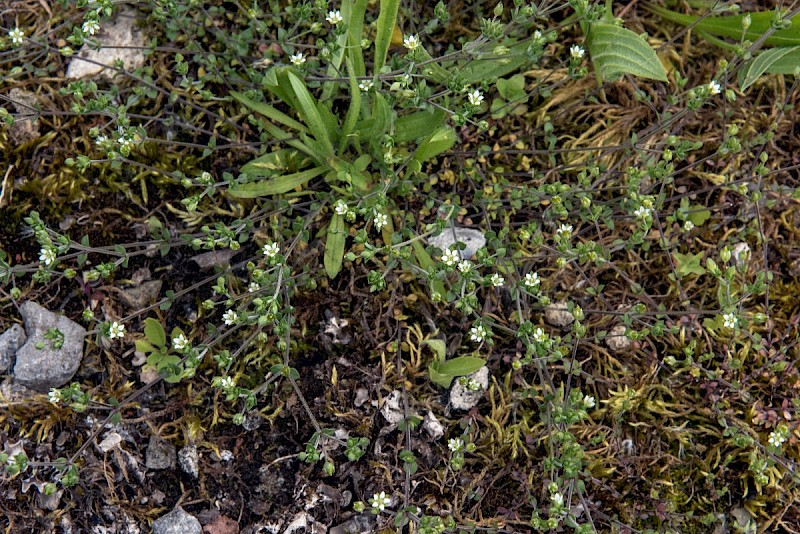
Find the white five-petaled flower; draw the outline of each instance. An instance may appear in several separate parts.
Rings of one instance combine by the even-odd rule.
[[[335,213],[338,215],[344,216],[348,211],[348,207],[346,203],[342,200],[338,200],[335,205]]]
[[[326,21],[332,25],[337,25],[342,22],[343,18],[339,10],[332,10],[327,13]]]
[[[416,35],[409,35],[404,37],[403,42],[403,46],[407,49],[412,52],[420,47],[420,41]]]
[[[694,228],[694,224],[690,220],[686,220],[684,223],[683,227],[684,231],[690,231]]]
[[[384,226],[388,225],[389,220],[387,215],[383,213],[375,213],[373,222],[377,230],[380,231]]]
[[[540,343],[541,343],[547,340],[547,335],[542,328],[536,328],[533,334],[533,338],[535,342]]]
[[[371,500],[371,503],[373,510],[381,512],[385,510],[386,507],[390,505],[390,499],[383,490],[379,493],[375,494]]]
[[[99,30],[100,26],[99,22],[95,19],[89,19],[84,22],[82,28],[84,33],[91,36],[95,34]]]
[[[564,498],[563,494],[557,492],[557,493],[552,494],[550,498],[552,503],[557,506],[563,506],[564,502]]]
[[[477,343],[483,342],[487,335],[487,331],[483,325],[476,325],[471,328],[469,332],[470,340],[474,342],[479,342]]]
[[[641,206],[635,210],[634,213],[635,216],[640,219],[649,219],[651,216],[651,209],[644,206]]]
[[[464,449],[464,443],[463,439],[459,438],[452,438],[448,440],[448,449],[452,452],[458,452]]]
[[[447,249],[442,256],[442,260],[445,265],[451,267],[457,264],[460,259],[460,255],[457,250],[451,249]]]
[[[267,243],[262,248],[262,253],[269,258],[275,257],[280,251],[279,247],[277,243]]]
[[[585,56],[585,51],[581,46],[577,45],[572,45],[570,48],[570,56],[575,59],[581,59]]]
[[[532,38],[534,42],[538,42],[542,41],[543,37],[543,36],[540,30],[535,30],[533,34],[532,33]]]
[[[259,282],[251,281],[248,286],[248,292],[253,293],[254,293],[260,290],[261,288],[258,283]]]
[[[738,319],[734,313],[727,313],[723,315],[724,325],[726,328],[735,329],[738,324]]]
[[[54,404],[58,404],[62,399],[61,391],[60,390],[52,387],[48,394],[48,401]]]
[[[108,336],[110,339],[123,338],[125,331],[125,325],[115,321],[109,326],[108,332]]]
[[[712,80],[708,85],[708,91],[710,95],[716,95],[720,93],[721,91],[721,86],[716,80]]]
[[[238,318],[238,314],[233,310],[227,310],[222,316],[224,323],[229,326],[234,325]]]
[[[303,65],[306,61],[305,56],[300,52],[298,52],[290,56],[290,62],[294,65],[299,67],[299,66]]]
[[[469,102],[472,106],[480,106],[484,99],[484,97],[480,90],[476,89],[467,93],[467,98]]]
[[[534,272],[529,272],[524,276],[523,284],[529,288],[534,288],[540,285],[540,279],[538,273]]]
[[[367,92],[371,90],[374,85],[373,81],[371,80],[364,80],[360,82],[359,82],[358,86],[361,91],[363,92]]]
[[[468,260],[463,260],[459,262],[458,263],[457,267],[460,272],[465,274],[471,271],[472,267],[472,263]]]
[[[770,445],[774,447],[779,447],[786,441],[786,437],[783,432],[778,431],[780,430],[776,430],[771,432],[768,440]]]
[[[104,135],[98,135],[95,139],[95,143],[99,146],[101,146],[107,141],[107,137]]]
[[[45,266],[49,266],[55,262],[57,256],[55,248],[49,247],[43,247],[40,252],[39,260],[45,264]]]
[[[226,376],[227,377],[223,377],[220,381],[220,387],[223,389],[230,389],[236,386],[233,378],[232,377]]]
[[[585,395],[583,399],[583,403],[585,408],[589,409],[595,407],[596,403],[596,401],[594,397],[589,395]]]
[[[497,273],[493,273],[490,278],[490,281],[493,287],[501,287],[504,285],[505,281],[504,277]]]
[[[175,350],[183,350],[189,345],[189,341],[187,337],[182,333],[175,337],[172,341],[172,345]]]
[[[22,45],[25,35],[24,31],[17,27],[16,27],[8,32],[8,37],[10,38],[13,45]]]
[[[557,231],[557,232],[560,236],[565,237],[570,236],[573,230],[573,226],[570,224],[561,224]]]

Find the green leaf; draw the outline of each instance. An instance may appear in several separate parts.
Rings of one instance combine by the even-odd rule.
[[[255,101],[250,99],[243,94],[238,92],[232,91],[230,94],[238,101],[250,109],[268,118],[273,121],[284,125],[298,132],[308,133],[306,126],[271,106],[265,103]]]
[[[697,254],[681,254],[673,251],[673,256],[676,262],[676,271],[680,279],[691,274],[703,275],[706,271],[704,267],[701,264],[703,253],[701,252]]]
[[[146,354],[156,352],[157,350],[151,343],[143,339],[139,339],[135,341],[135,345],[136,351]]]
[[[432,135],[443,123],[445,118],[445,113],[437,108],[433,110],[423,110],[399,117],[395,120],[394,127],[394,139],[397,144],[403,144],[424,137]]]
[[[418,264],[421,268],[427,271],[431,269],[435,264],[434,262],[422,244],[418,241],[414,241],[412,244],[413,251]],[[438,293],[443,297],[446,295],[447,291],[443,281],[438,279],[432,279],[430,282],[432,290]]]
[[[420,143],[412,159],[420,164],[429,160],[452,147],[455,142],[455,132],[452,128],[444,126],[438,129],[432,134]]]
[[[446,345],[444,341],[440,339],[428,339],[423,341],[423,344],[427,345],[433,350],[437,357],[440,362],[444,361],[446,357]]]
[[[396,21],[400,0],[380,0],[380,10],[377,22],[377,29],[375,43],[374,72],[378,75],[385,63]]]
[[[324,265],[328,277],[332,279],[336,277],[341,270],[344,253],[345,242],[347,235],[345,231],[345,223],[342,215],[334,214],[328,228],[324,256]]]
[[[735,39],[739,42],[742,38],[754,42],[771,29],[772,23],[775,13],[770,11],[750,13],[751,23],[747,30],[743,32],[742,23],[745,14],[732,16],[693,16],[669,10],[646,1],[645,7],[649,10],[665,19],[684,26],[691,26],[695,29],[713,35]],[[765,41],[766,46],[795,46],[800,45],[800,25],[793,25],[789,28],[775,31]]]
[[[629,74],[659,81],[667,81],[666,73],[656,53],[644,39],[630,30],[607,23],[595,23],[590,26],[586,41],[587,46],[596,69],[604,80],[614,80],[625,74]]]
[[[329,157],[333,155],[333,146],[328,134],[328,130],[317,106],[316,102],[306,87],[304,82],[293,73],[289,71],[288,76],[293,89],[298,99],[306,122],[309,126],[315,139],[320,142],[325,151],[324,157]]]
[[[277,177],[266,180],[239,185],[229,188],[229,194],[234,197],[239,198],[254,198],[285,193],[303,184],[325,172],[327,170],[318,166],[304,171]]]
[[[687,215],[687,219],[692,222],[695,226],[701,226],[710,218],[711,214],[710,210],[706,209],[705,210],[703,206],[697,205],[691,206],[690,211]]]
[[[145,338],[153,345],[160,348],[166,346],[166,335],[163,327],[160,322],[152,318],[147,318],[145,321],[144,330]]]
[[[527,100],[528,96],[525,90],[525,80],[524,76],[519,74],[507,79],[497,79],[496,86],[499,93],[506,101],[517,101],[522,102]]]
[[[509,48],[508,52],[502,56],[498,56],[493,52],[488,53],[485,58],[479,58],[465,66],[461,72],[464,82],[468,84],[474,84],[483,82],[485,80],[494,80],[521,69],[531,63],[526,52],[530,42],[526,40],[519,43],[512,44],[507,42],[505,46]]]
[[[271,177],[281,174],[289,174],[297,172],[308,167],[311,163],[311,159],[296,149],[282,149],[265,154],[247,163],[241,168],[241,172],[256,177]]]
[[[434,362],[429,367],[429,377],[431,382],[443,388],[449,388],[452,381],[454,377],[452,375],[448,375],[440,373],[437,369],[439,362]]]
[[[455,377],[469,375],[481,369],[486,363],[485,359],[471,356],[462,356],[446,361],[438,367],[438,372]]]
[[[792,47],[779,47],[763,51],[753,60],[740,70],[738,79],[742,92],[750,87],[759,77],[765,73],[780,74],[794,74],[796,69],[800,68],[800,46]]]

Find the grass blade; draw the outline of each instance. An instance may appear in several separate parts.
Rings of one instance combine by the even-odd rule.
[[[293,73],[289,71],[288,76],[293,89],[297,97],[306,122],[311,129],[315,138],[324,149],[324,157],[329,159],[333,154],[333,147],[324,121],[317,107],[317,103],[306,87],[304,82]]]
[[[377,23],[377,33],[375,43],[374,74],[378,74],[382,68],[384,66],[395,25],[400,2],[399,0],[380,0],[380,11]]]

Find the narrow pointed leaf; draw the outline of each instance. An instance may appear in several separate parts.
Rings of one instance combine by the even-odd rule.
[[[293,89],[297,97],[305,119],[315,137],[325,149],[324,157],[329,157],[333,155],[333,147],[331,143],[325,123],[317,107],[317,103],[306,87],[304,82],[293,73],[289,72],[288,76]]]
[[[739,73],[739,80],[741,88],[743,91],[750,87],[759,77],[765,73],[780,74],[794,74],[796,69],[800,68],[800,46],[792,47],[778,47],[766,50],[762,52],[753,60],[746,65]]]
[[[236,198],[254,198],[285,193],[303,184],[325,172],[324,168],[317,167],[303,171],[272,178],[266,180],[239,185],[229,188],[229,193]]]
[[[419,163],[423,163],[429,160],[452,147],[455,142],[455,131],[449,127],[441,127],[427,138],[421,142],[412,159]]]
[[[341,270],[343,259],[345,242],[347,234],[345,230],[345,223],[342,215],[334,214],[328,228],[324,256],[324,266],[328,277],[332,279],[336,277]]]
[[[455,377],[468,375],[477,371],[483,367],[486,362],[484,359],[470,356],[462,356],[447,361],[441,364],[437,369],[439,373],[450,375]]]
[[[591,25],[586,44],[595,67],[604,80],[614,80],[625,74],[661,81],[667,81],[666,73],[654,50],[642,37],[627,29],[606,23],[596,23]]]
[[[380,11],[377,22],[377,33],[375,41],[375,47],[374,70],[377,75],[385,63],[389,47],[396,22],[400,1],[398,0],[380,0]]]
[[[275,122],[280,123],[299,132],[308,132],[306,126],[278,110],[272,106],[264,103],[255,101],[238,92],[233,91],[230,94],[238,101],[250,109],[266,117]]]

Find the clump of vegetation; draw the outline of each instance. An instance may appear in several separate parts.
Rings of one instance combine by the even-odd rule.
[[[66,2],[48,18],[43,3],[2,14],[3,116],[0,275],[3,330],[18,321],[17,304],[32,299],[86,326],[83,363],[73,381],[43,394],[6,399],[0,411],[4,489],[37,487],[6,500],[8,528],[26,529],[130,521],[147,524],[179,504],[210,523],[222,514],[242,527],[357,523],[375,531],[459,532],[463,531],[702,532],[725,527],[744,532],[795,529],[798,456],[795,292],[798,281],[796,136],[798,51],[791,25],[798,8],[732,16],[719,4],[689,13],[650,3],[623,5],[590,1],[408,4],[398,0],[243,3],[152,0],[130,12],[109,1]],[[66,66],[107,43],[109,26],[134,16],[146,42],[140,67],[114,61],[92,78],[65,80]],[[152,435],[200,452],[199,475],[177,467],[162,477],[144,476],[145,444]],[[40,348],[64,342],[63,332],[51,331]],[[481,235],[474,251],[461,235],[467,228]],[[21,512],[35,505],[45,510],[37,520]],[[16,394],[11,371],[3,396]]]

